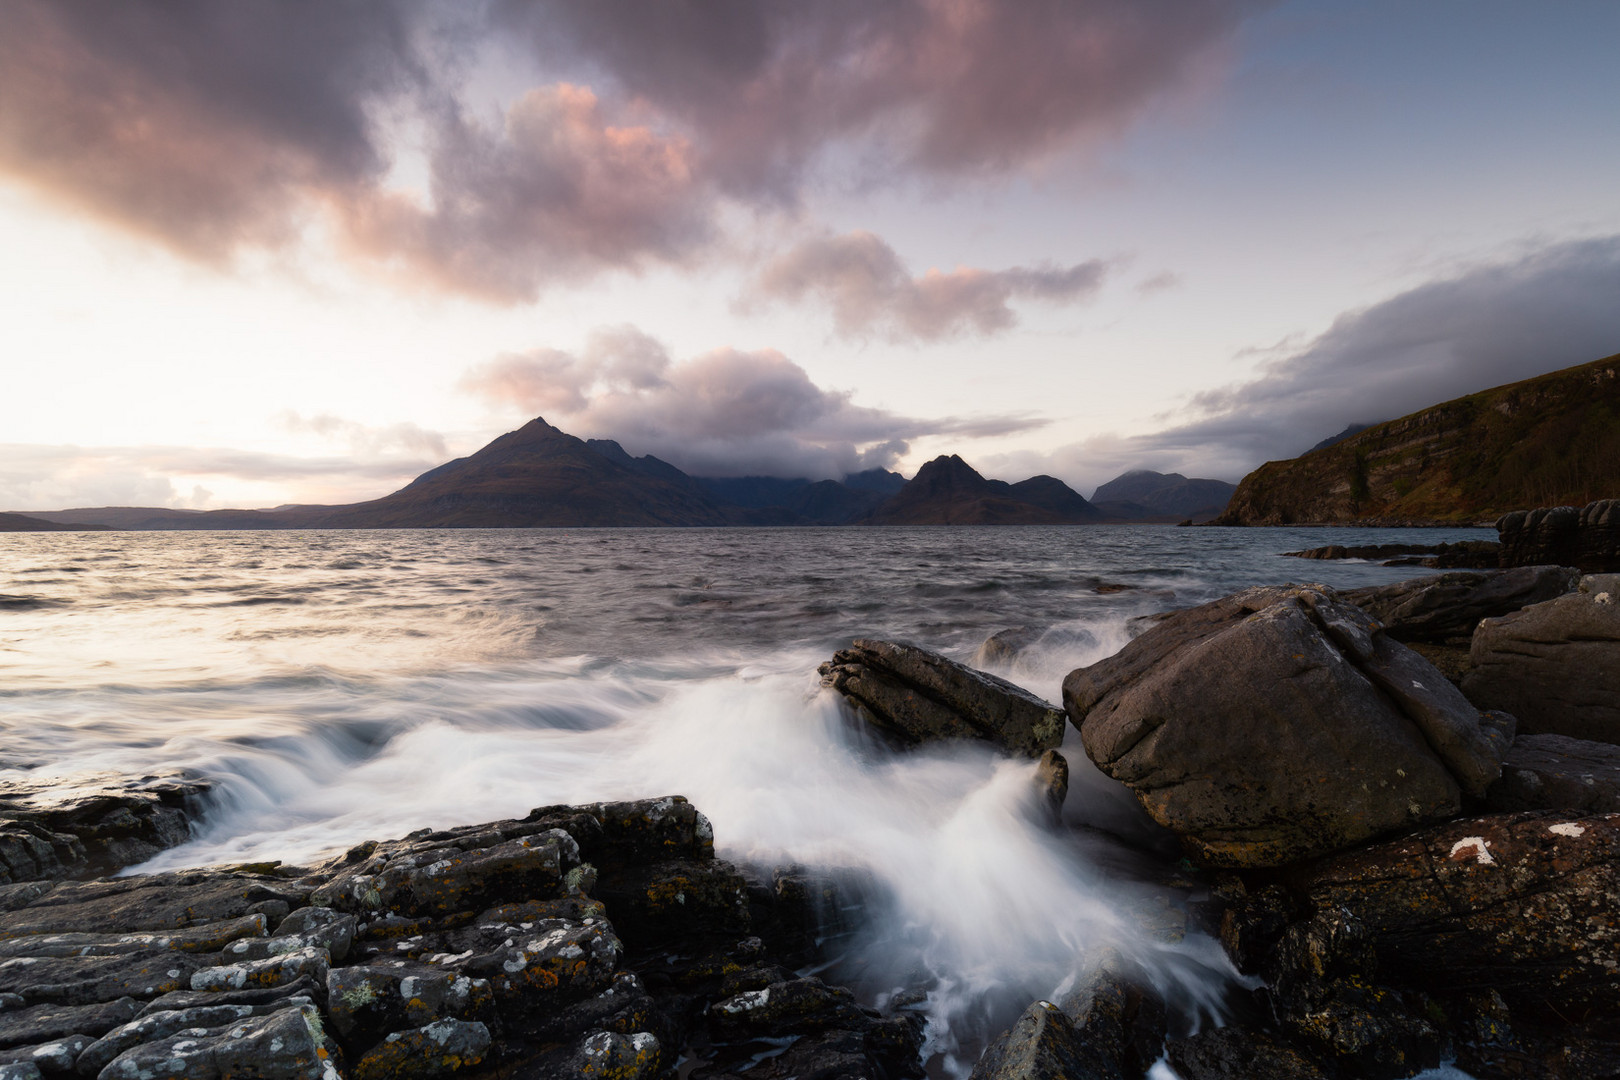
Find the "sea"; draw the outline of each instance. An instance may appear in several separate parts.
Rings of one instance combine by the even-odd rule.
[[[1433,572],[1361,561],[1302,561],[1280,553],[1324,545],[1495,539],[1483,530],[1125,526],[15,533],[0,535],[0,780],[49,780],[65,789],[106,777],[184,772],[214,783],[192,840],[129,872],[268,860],[303,866],[365,840],[522,815],[539,805],[686,795],[714,822],[717,854],[764,878],[782,864],[859,874],[875,895],[858,933],[838,944],[823,974],[851,984],[872,1004],[925,993],[930,1073],[964,1078],[985,1043],[1032,1000],[1061,998],[1108,949],[1140,965],[1169,1003],[1178,1031],[1221,1023],[1246,983],[1207,935],[1166,933],[1166,887],[1176,856],[1126,791],[1090,766],[1072,726],[1063,748],[1073,774],[1061,828],[1042,820],[1033,791],[1033,764],[963,744],[897,752],[875,738],[819,680],[815,668],[857,637],[900,638],[971,664],[988,635],[1015,627],[1039,634],[1029,649],[990,670],[1056,703],[1064,675],[1121,649],[1138,617],[1204,602],[1257,583],[1318,582],[1345,589]]]

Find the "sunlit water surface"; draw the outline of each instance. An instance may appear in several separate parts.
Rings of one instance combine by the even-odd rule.
[[[858,986],[873,1000],[900,988],[926,987],[934,1071],[963,1075],[983,1042],[1035,997],[1058,997],[1106,945],[1143,964],[1188,1027],[1215,1018],[1233,974],[1216,944],[1197,934],[1169,943],[1143,926],[1152,905],[1138,849],[1150,833],[1130,797],[1090,767],[1072,729],[1064,748],[1075,774],[1062,831],[1042,826],[1031,801],[1032,765],[964,746],[895,755],[866,736],[815,676],[816,665],[856,636],[903,638],[967,662],[993,631],[1032,626],[1043,636],[1003,675],[1056,702],[1064,674],[1120,649],[1131,617],[1205,601],[1249,585],[1294,580],[1354,588],[1426,571],[1278,558],[1278,552],[1332,543],[1431,542],[1492,538],[1485,530],[1226,529],[1121,527],[0,534],[0,780],[185,769],[216,781],[212,804],[194,839],[140,869],[268,859],[304,863],[362,840],[525,814],[533,806],[684,793],[714,821],[720,855],[755,869],[791,863],[869,870],[890,900],[859,946]]]

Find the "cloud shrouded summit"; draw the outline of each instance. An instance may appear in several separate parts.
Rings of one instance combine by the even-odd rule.
[[[989,334],[1015,326],[1017,318],[1009,303],[1017,298],[1059,303],[1083,299],[1099,289],[1108,270],[1105,261],[1092,260],[1067,267],[1023,267],[994,272],[962,266],[950,271],[930,270],[920,277],[911,277],[896,252],[871,232],[859,231],[809,240],[769,262],[751,282],[742,300],[745,308],[783,301],[819,300],[830,309],[836,331],[850,338],[878,331],[893,339],[937,340],[966,332]]]
[[[0,175],[92,217],[141,234],[189,257],[220,264],[245,251],[296,247],[313,224],[329,230],[340,250],[431,287],[501,301],[527,300],[548,286],[613,270],[692,262],[712,252],[722,207],[793,207],[833,150],[868,183],[1007,175],[1049,155],[1119,131],[1164,91],[1186,83],[1225,41],[1248,5],[1217,0],[1037,0],[1010,6],[983,0],[667,3],[651,0],[447,3],[213,4],[191,0],[64,3],[7,0],[0,43]],[[528,85],[497,112],[472,77],[494,53],[514,58]],[[425,159],[415,186],[398,182],[403,140]]]
[[[541,415],[574,435],[617,439],[635,454],[652,453],[697,476],[773,475],[786,477],[835,478],[866,469],[891,466],[918,437],[953,434],[965,438],[995,436],[1039,427],[1044,421],[1026,416],[917,419],[854,404],[848,392],[819,388],[801,367],[775,350],[743,351],[728,347],[676,362],[662,345],[631,326],[596,332],[579,354],[551,349],[503,355],[466,373],[461,387],[496,406]]]

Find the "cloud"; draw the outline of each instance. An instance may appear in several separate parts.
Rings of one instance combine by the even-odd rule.
[[[671,4],[653,0],[513,2],[497,5],[498,17],[549,59],[580,57],[592,63],[637,100],[651,103],[700,133],[705,166],[727,189],[792,198],[802,170],[824,145],[839,140],[875,145],[874,168],[943,175],[993,174],[1012,170],[1074,143],[1114,135],[1166,90],[1186,84],[1255,4],[1212,0],[1032,0],[1011,5],[989,0],[830,0],[813,4],[727,0],[705,4]]]
[[[431,285],[506,303],[533,298],[544,286],[616,269],[636,269],[653,262],[680,262],[698,253],[712,234],[713,194],[694,172],[691,146],[683,137],[657,134],[647,126],[615,126],[589,88],[563,84],[529,91],[512,106],[499,129],[488,128],[457,113],[441,118],[434,137],[429,200],[380,189],[356,195],[344,208],[344,226],[355,249],[372,258],[396,265]]]
[[[1047,267],[991,271],[962,267],[946,273],[933,268],[920,277],[911,277],[899,256],[879,237],[865,230],[809,240],[768,263],[746,288],[741,306],[746,310],[776,302],[800,302],[810,297],[829,306],[837,333],[856,338],[878,330],[892,339],[936,340],[968,332],[989,334],[1015,326],[1017,318],[1009,304],[1014,298],[1060,303],[1087,298],[1099,289],[1108,270],[1103,260],[1092,260],[1065,268]]]
[[[1133,467],[1236,480],[1266,460],[1293,458],[1349,424],[1387,420],[1478,391],[1598,359],[1620,351],[1620,239],[1619,235],[1541,246],[1512,258],[1470,267],[1336,319],[1327,331],[1304,345],[1284,344],[1254,379],[1193,395],[1181,422],[1144,436],[1102,436],[1043,454],[1006,455],[988,464],[1000,468],[1039,468],[1078,484],[1097,484]]]
[[[1196,79],[1250,5],[1236,0],[1037,0],[1010,6],[982,0],[667,3],[660,0],[332,3],[288,7],[267,1],[133,0],[107,5],[8,0],[0,46],[0,177],[193,259],[226,266],[246,251],[297,250],[313,227],[331,230],[345,255],[389,268],[414,283],[503,303],[526,300],[554,284],[666,264],[693,266],[714,251],[727,210],[766,211],[800,205],[806,186],[854,167],[863,182],[904,183],[913,178],[1000,178],[1059,151],[1119,132],[1161,94]],[[497,117],[485,109],[490,65],[521,73],[527,87]],[[993,322],[1005,314],[959,271],[930,286],[938,304],[956,290],[983,304],[971,318]],[[421,150],[425,193],[405,187]],[[1036,277],[1017,286],[1026,297],[1056,285]]]
[[[819,388],[801,367],[776,350],[719,349],[678,362],[657,342],[631,326],[596,332],[578,354],[551,349],[504,355],[467,372],[460,387],[500,408],[542,414],[574,435],[617,439],[634,454],[652,453],[695,475],[766,475],[835,478],[864,469],[890,466],[909,450],[911,441],[928,435],[953,434],[968,438],[1030,430],[1046,422],[1031,416],[917,419],[854,404],[850,392]]]
[[[347,457],[302,457],[225,448],[159,446],[93,447],[68,445],[0,444],[0,508],[13,511],[44,510],[115,505],[210,508],[221,505],[199,480],[269,494],[278,503],[275,493],[287,490],[304,492],[299,501],[345,502],[377,497],[439,463],[447,454],[429,458],[383,458],[365,461]],[[227,504],[242,505],[234,496]]]
[[[278,416],[277,421],[283,429],[296,434],[308,433],[347,446],[353,455],[363,458],[375,458],[393,451],[400,451],[435,461],[442,461],[450,456],[443,435],[409,422],[380,426],[370,426],[325,413],[309,417],[290,410]]]

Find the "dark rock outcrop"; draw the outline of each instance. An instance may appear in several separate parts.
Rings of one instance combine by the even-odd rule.
[[[1470,652],[1471,670],[1462,681],[1463,692],[1480,707],[1507,710],[1519,719],[1522,731],[1534,734],[1556,734],[1620,744],[1620,574],[1584,577],[1578,590],[1497,618],[1483,620],[1474,633]]]
[[[1512,735],[1507,718],[1484,718],[1436,669],[1388,636],[1369,616],[1320,587],[1253,588],[1161,619],[1113,657],[1067,676],[1063,698],[1089,755],[1105,773],[1129,785],[1152,817],[1180,835],[1191,854],[1212,866],[1277,866],[1458,813],[1461,793],[1480,797],[1499,774],[1501,754]]]
[[[148,777],[133,781],[111,776],[96,776],[65,784],[61,781],[9,781],[0,793],[0,885],[17,882],[72,879],[111,873],[146,860],[190,838],[190,821],[210,785],[198,780],[172,776]]]
[[[1620,498],[1592,501],[1583,507],[1548,507],[1506,514],[1496,522],[1502,545],[1501,566],[1517,566],[1552,563],[1576,567],[1588,574],[1620,572]]]
[[[1469,639],[1482,619],[1504,615],[1558,597],[1575,588],[1580,573],[1570,568],[1552,565],[1538,565],[1507,570],[1447,573],[1340,592],[1340,599],[1356,605],[1383,624],[1386,633],[1402,642],[1442,642],[1453,639]]]
[[[1063,711],[1008,682],[907,643],[858,638],[850,649],[839,651],[819,669],[825,684],[846,697],[865,718],[898,743],[911,744],[956,739],[987,740],[1010,753],[1036,758],[1061,743],[1066,722]]]

